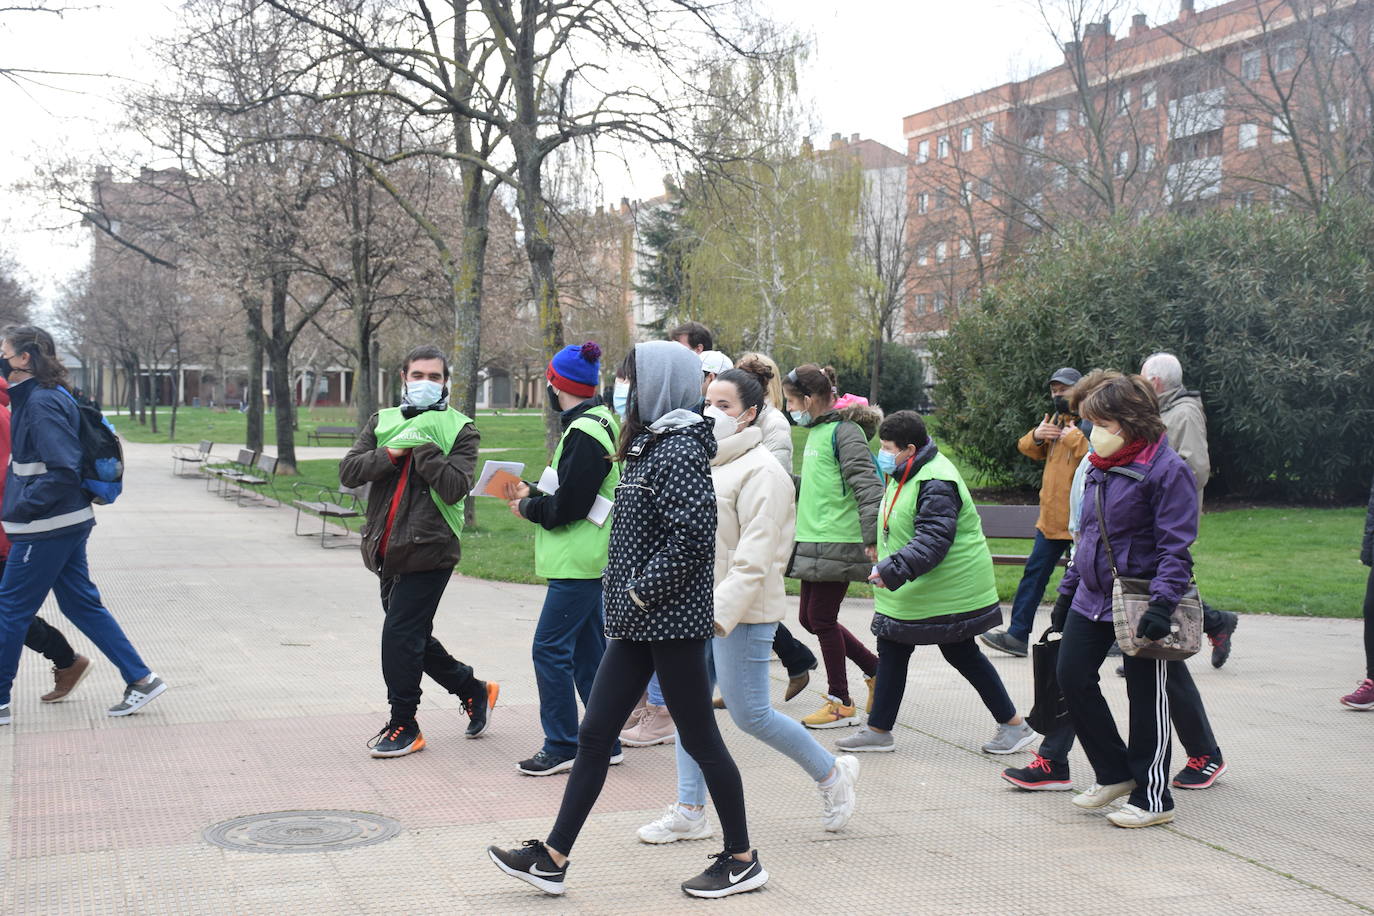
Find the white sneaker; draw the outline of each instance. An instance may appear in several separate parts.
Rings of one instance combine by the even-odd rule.
[[[851,754],[837,757],[834,765],[837,773],[837,778],[831,786],[819,788],[823,803],[822,824],[825,831],[834,832],[841,830],[852,816],[856,806],[856,788],[860,767],[859,760]]]
[[[1072,800],[1076,806],[1086,809],[1097,809],[1105,806],[1118,798],[1129,795],[1136,787],[1135,780],[1128,780],[1124,782],[1104,786],[1104,785],[1094,782],[1088,790],[1075,796]]]
[[[126,686],[123,698],[119,703],[107,710],[108,715],[114,717],[126,716],[135,712],[167,690],[167,684],[154,673],[150,673],[143,684],[130,684]]]
[[[688,818],[677,803],[672,803],[666,810],[665,814],[658,819],[640,828],[636,833],[642,842],[650,844],[664,844],[682,840],[689,840],[709,838],[712,834],[709,817],[703,808],[700,818]]]
[[[11,708],[9,704],[0,706],[0,726],[10,725],[12,721]]]
[[[1174,821],[1174,809],[1155,812],[1145,810],[1129,803],[1124,805],[1118,810],[1107,815],[1107,819],[1118,827],[1129,828],[1139,828],[1168,823]]]

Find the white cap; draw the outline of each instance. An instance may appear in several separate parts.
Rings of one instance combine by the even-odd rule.
[[[733,362],[722,351],[711,350],[700,353],[702,372],[717,375],[733,367]]]

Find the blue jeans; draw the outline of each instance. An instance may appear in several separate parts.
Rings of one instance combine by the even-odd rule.
[[[534,636],[532,655],[540,702],[540,718],[545,738],[543,748],[546,753],[561,758],[575,757],[578,744],[578,696],[586,704],[605,649],[601,579],[549,579],[544,603]]]
[[[651,677],[646,690],[648,703],[657,706],[662,706],[666,704],[661,690],[657,673]]]
[[[0,705],[9,704],[11,689],[30,624],[49,593],[53,593],[61,611],[119,670],[126,683],[138,682],[151,673],[115,619],[103,605],[99,592],[89,578],[86,546],[91,529],[88,525],[75,532],[47,539],[14,543],[0,582]]]
[[[815,780],[820,781],[829,774],[835,763],[835,757],[822,747],[799,722],[777,712],[771,706],[769,666],[776,623],[762,624],[740,624],[727,636],[710,640],[722,696],[733,720],[740,729],[795,761]],[[679,741],[676,747],[679,804],[700,806],[705,804],[707,789],[701,770]]]
[[[1028,641],[1038,607],[1044,596],[1047,585],[1056,565],[1072,544],[1071,540],[1048,539],[1037,529],[1034,542],[1014,598],[1008,629],[1009,634],[1023,641]]]

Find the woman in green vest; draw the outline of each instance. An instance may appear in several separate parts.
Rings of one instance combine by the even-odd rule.
[[[792,420],[808,430],[804,447],[797,510],[796,544],[787,576],[801,580],[800,623],[819,639],[829,684],[826,703],[816,712],[801,720],[809,728],[833,728],[860,724],[858,711],[849,693],[846,658],[862,670],[869,688],[865,710],[871,708],[878,658],[838,621],[839,608],[851,581],[865,581],[876,556],[878,510],[882,499],[882,483],[875,470],[869,444],[882,414],[866,405],[836,410],[835,370],[808,363],[791,371],[782,382]]]
[[[879,663],[874,703],[866,728],[836,745],[848,751],[893,751],[895,744],[892,731],[906,686],[909,661],[916,645],[938,645],[945,660],[968,680],[998,724],[997,733],[981,749],[986,753],[1011,754],[1031,743],[1037,735],[1017,713],[997,671],[980,650],[975,637],[1002,622],[991,558],[975,505],[959,473],[928,436],[921,416],[912,411],[899,411],[884,419],[880,431],[881,449],[876,457],[888,482],[881,509],[878,549],[880,559],[869,577],[875,587],[875,612],[871,630],[877,638]]]

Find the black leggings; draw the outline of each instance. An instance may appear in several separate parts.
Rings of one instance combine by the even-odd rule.
[[[644,692],[651,676],[657,672],[666,704],[677,727],[677,739],[701,768],[722,825],[725,852],[736,854],[750,851],[742,783],[738,769],[721,739],[712,705],[711,688],[707,673],[705,640],[670,640],[647,642],[610,639],[596,676],[579,731],[578,750],[556,821],[546,844],[564,855],[570,854],[577,837],[604,785],[612,749],[627,718]]]
[[[1364,644],[1366,656],[1367,677],[1374,679],[1374,568],[1372,568],[1369,576],[1363,610],[1364,626]]]
[[[63,634],[40,617],[35,615],[28,629],[25,640],[25,646],[44,655],[57,669],[64,669],[74,665],[76,658],[76,654]],[[4,568],[0,561],[0,571]]]
[[[1005,723],[1016,716],[1015,708],[996,669],[981,652],[973,638],[937,646],[945,660],[961,674],[976,690],[987,708],[998,723]],[[916,647],[878,637],[878,665],[873,707],[868,719],[869,726],[885,731],[892,730],[905,691],[910,657]]]

